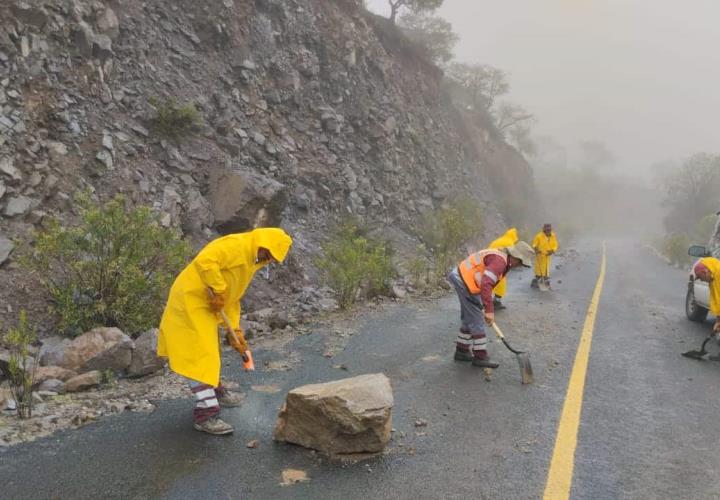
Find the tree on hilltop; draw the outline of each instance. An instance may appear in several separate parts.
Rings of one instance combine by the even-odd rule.
[[[440,7],[444,0],[388,0],[391,9],[391,13],[389,19],[392,24],[394,25],[398,14],[404,7],[416,13],[433,11]]]
[[[409,11],[401,16],[399,20],[399,25],[406,36],[421,47],[432,61],[437,64],[447,63],[453,56],[452,49],[459,39],[458,35],[453,32],[451,23],[439,17],[430,15],[425,12],[417,12]]]

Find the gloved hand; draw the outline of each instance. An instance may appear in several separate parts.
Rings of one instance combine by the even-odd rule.
[[[549,250],[546,254],[548,256],[550,256],[554,254],[555,252],[553,250]]]
[[[217,293],[213,291],[209,291],[209,303],[210,307],[213,312],[218,313],[223,310],[225,303],[225,299],[223,294]]]
[[[494,313],[485,312],[484,315],[485,320],[488,325],[491,326],[494,322]]]
[[[720,333],[720,320],[719,320],[715,322],[713,328],[713,332],[717,334]]]
[[[242,328],[235,329],[235,335],[238,339],[236,341],[233,336],[228,333],[226,334],[226,338],[228,342],[236,351],[243,356],[248,349],[248,345],[246,340]]]

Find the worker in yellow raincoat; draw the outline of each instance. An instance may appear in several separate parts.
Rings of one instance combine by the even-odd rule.
[[[493,249],[497,249],[510,247],[515,245],[519,240],[518,234],[516,228],[511,228],[501,236],[488,245],[488,248]],[[507,307],[501,302],[506,293],[507,287],[507,278],[504,276],[493,289],[493,303],[495,307],[495,310],[501,310]]]
[[[196,400],[193,416],[195,429],[217,435],[233,433],[233,428],[218,417],[221,407],[240,406],[240,396],[227,391],[220,384],[221,361],[219,335],[219,326],[222,322],[221,311],[225,311],[235,331],[238,341],[231,343],[235,349],[242,353],[248,348],[240,325],[240,301],[256,272],[272,262],[282,262],[289,251],[293,239],[280,228],[260,228],[244,233],[232,234],[216,239],[203,248],[186,268],[179,274],[171,288],[167,304],[162,317],[158,342],[158,356],[168,357],[170,369],[189,380],[191,388]]]
[[[555,233],[553,232],[551,224],[544,224],[542,230],[536,234],[532,242],[532,246],[535,251],[535,277],[530,285],[535,289],[541,281],[549,288],[549,281],[551,261],[551,257],[558,249],[558,241]]]
[[[706,257],[697,262],[692,269],[697,279],[709,283],[710,295],[709,305],[710,311],[716,318],[713,329],[714,333],[720,333],[720,260],[713,257]]]

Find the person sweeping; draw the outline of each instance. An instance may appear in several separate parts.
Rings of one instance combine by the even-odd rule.
[[[518,234],[516,228],[511,228],[501,236],[489,244],[488,248],[493,249],[506,248],[515,245],[519,240]],[[493,303],[496,310],[501,310],[507,308],[502,302],[502,300],[506,294],[507,286],[507,281],[506,277],[501,278],[493,290]]]
[[[496,368],[500,365],[490,360],[487,350],[487,339],[484,328],[485,324],[492,325],[494,321],[494,307],[492,299],[492,290],[509,271],[520,266],[530,267],[534,256],[532,248],[525,242],[519,241],[515,245],[504,248],[482,250],[472,254],[451,271],[447,278],[457,293],[461,309],[461,325],[456,344],[454,359],[458,361],[471,361],[474,366],[486,368]]]
[[[693,268],[693,272],[696,278],[709,284],[710,294],[709,307],[712,314],[716,316],[715,322],[713,328],[714,334],[720,334],[720,260],[714,257],[706,257],[698,261]]]
[[[224,324],[223,314],[227,316],[235,334],[226,333],[229,343],[243,356],[247,351],[247,345],[240,324],[240,301],[256,272],[272,262],[283,262],[292,244],[292,238],[280,228],[259,228],[249,232],[232,234],[219,238],[207,244],[178,276],[172,285],[160,325],[157,351],[159,356],[168,358],[170,369],[188,379],[196,401],[193,412],[193,423],[196,430],[216,435],[225,435],[233,432],[233,427],[219,418],[221,408],[240,406],[241,397],[226,390],[220,383],[221,361],[219,326]]]
[[[531,287],[536,288],[541,284],[546,285],[548,289],[550,286],[549,278],[550,274],[551,256],[558,251],[558,241],[555,233],[553,232],[551,224],[544,224],[542,230],[536,234],[532,242],[532,246],[535,252],[535,277],[531,283]]]

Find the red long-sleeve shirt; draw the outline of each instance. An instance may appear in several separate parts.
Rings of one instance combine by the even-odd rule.
[[[485,265],[485,269],[484,273],[476,273],[474,278],[480,290],[480,294],[486,313],[494,313],[494,307],[492,297],[493,293],[493,289],[499,280],[506,274],[508,269],[506,261],[497,255],[491,254],[484,257],[483,261]]]

